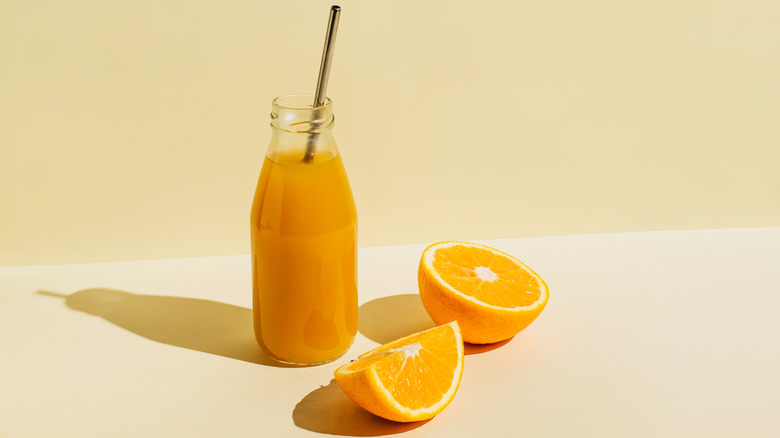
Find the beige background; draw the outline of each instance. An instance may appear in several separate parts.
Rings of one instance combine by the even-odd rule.
[[[376,2],[342,1],[343,14],[328,95],[335,101],[336,134],[358,203],[361,246],[589,232],[780,225],[780,3],[771,1],[549,2]],[[0,265],[60,263],[247,253],[248,249],[248,211],[269,133],[268,114],[272,97],[314,89],[329,1],[42,1],[0,0]]]

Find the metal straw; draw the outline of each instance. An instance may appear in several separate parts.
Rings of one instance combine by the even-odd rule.
[[[333,55],[340,14],[341,10],[340,6],[333,5],[330,10],[328,25],[326,35],[318,78],[316,91],[313,106],[313,119],[317,120],[317,109],[325,103],[327,86]],[[316,151],[316,145],[317,133],[311,133],[307,141],[306,151],[303,162],[312,162]]]

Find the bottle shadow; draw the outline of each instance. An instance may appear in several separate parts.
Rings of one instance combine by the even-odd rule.
[[[419,427],[430,420],[407,423],[401,423],[390,421],[374,415],[363,409],[346,396],[333,378],[327,386],[322,386],[305,396],[296,406],[292,415],[295,425],[304,429],[324,434],[351,436],[378,436],[402,433]]]
[[[426,329],[432,328],[436,325],[429,316],[422,303],[418,294],[397,294],[376,299],[363,304],[359,309],[359,330],[362,335],[380,344],[385,344],[405,336],[413,334]],[[493,350],[507,344],[512,338],[491,344],[476,344],[464,343],[464,353],[468,355],[479,354]]]
[[[138,294],[125,291],[103,288],[92,288],[75,292],[69,295],[48,291],[37,291],[42,295],[64,298],[66,305],[71,309],[100,317],[124,329],[150,340],[170,345],[257,364],[281,367],[287,366],[275,361],[266,355],[256,343],[253,333],[253,317],[251,309],[210,300],[170,296]]]

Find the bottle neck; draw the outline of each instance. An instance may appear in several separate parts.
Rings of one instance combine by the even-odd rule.
[[[298,94],[279,97],[272,102],[271,123],[273,130],[271,142],[268,149],[267,156],[274,161],[282,162],[295,161],[295,157],[300,156],[302,161],[314,163],[324,161],[336,156],[338,152],[332,133],[334,122],[332,103],[328,98],[322,106],[312,107],[313,95]]]

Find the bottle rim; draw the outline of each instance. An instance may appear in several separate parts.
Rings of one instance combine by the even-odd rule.
[[[310,93],[294,93],[277,97],[272,101],[272,105],[286,110],[301,110],[310,111],[314,109],[321,109],[329,107],[332,107],[333,103],[331,99],[327,97],[322,105],[314,107],[313,103],[304,103],[306,102],[314,102],[314,94]],[[289,103],[286,101],[293,101]]]

